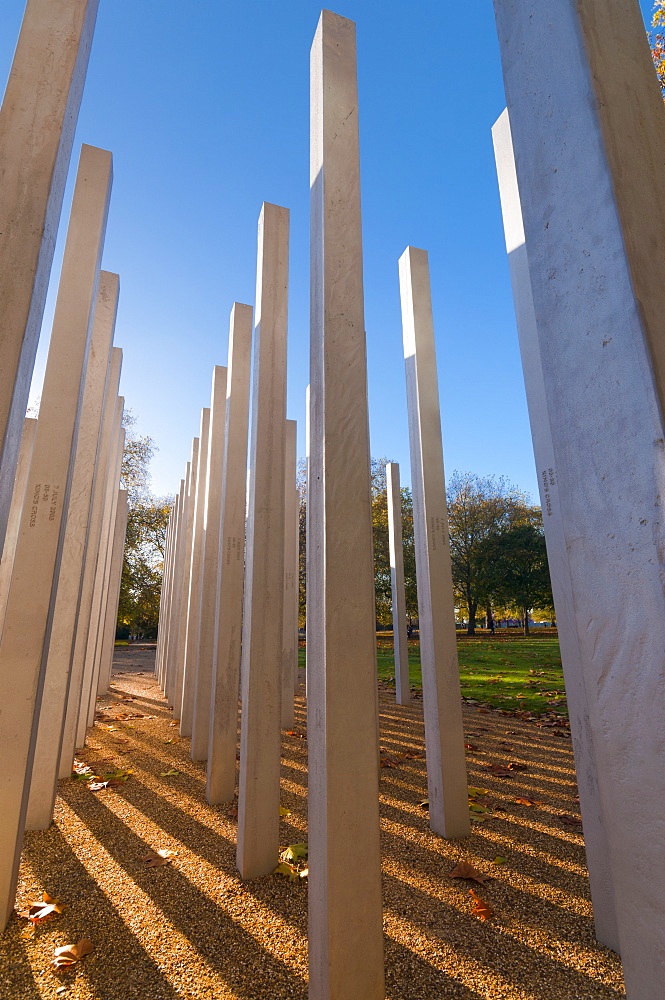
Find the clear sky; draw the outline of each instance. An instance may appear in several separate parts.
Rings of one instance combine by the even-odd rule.
[[[304,455],[305,388],[309,380],[309,51],[321,8],[314,0],[102,0],[81,110],[54,272],[57,276],[78,153],[82,141],[114,153],[114,188],[102,267],[121,274],[121,297],[115,343],[125,351],[121,389],[142,433],[152,436],[159,450],[152,462],[154,492],[176,493],[204,405],[209,405],[212,365],[226,364],[229,312],[234,301],[254,303],[257,222],[262,200],[291,209],[288,416],[299,423],[299,455]],[[403,482],[410,482],[397,260],[408,243],[429,250],[447,475],[455,469],[503,476],[538,498],[489,129],[505,106],[491,0],[347,0],[335,11],[357,22],[366,319],[372,455],[399,461]],[[3,90],[23,12],[24,0],[2,0],[0,7],[0,84]],[[37,394],[45,357],[56,283],[52,283],[33,390]],[[641,0],[647,16],[651,0]]]

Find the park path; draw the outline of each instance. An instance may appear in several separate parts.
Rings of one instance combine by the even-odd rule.
[[[0,943],[0,995],[11,1000],[177,1000],[282,1000],[307,998],[306,880],[272,876],[242,883],[235,869],[235,804],[211,808],[205,801],[205,767],[189,759],[189,740],[181,739],[153,674],[154,650],[132,646],[116,649],[111,692],[99,702],[99,716],[79,757],[98,774],[132,772],[120,785],[93,791],[84,780],[61,781],[55,822],[48,831],[26,835],[17,912],[47,891],[68,907],[34,927],[16,914]],[[464,708],[468,772],[480,818],[468,840],[446,842],[430,833],[421,803],[426,796],[421,702],[405,708],[394,705],[394,692],[381,685],[381,805],[388,1000],[532,1000],[583,997],[587,1000],[617,1000],[624,996],[619,959],[594,941],[570,743],[568,737],[498,713]],[[282,845],[306,842],[307,818],[305,705],[302,691],[297,702],[295,730],[283,738],[281,803],[290,813],[282,819]],[[95,950],[72,969],[56,972],[50,964],[55,946],[91,939]],[[486,885],[448,877],[459,861],[467,861],[488,878]],[[495,912],[486,922],[473,913],[472,887]],[[168,864],[151,868],[144,859],[149,850],[175,852]],[[364,860],[356,845],[348,843],[348,878]]]

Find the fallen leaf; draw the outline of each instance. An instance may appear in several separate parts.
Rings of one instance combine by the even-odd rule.
[[[83,938],[73,945],[71,944],[56,948],[54,953],[56,957],[51,964],[58,968],[70,967],[86,955],[91,953],[94,949],[92,942],[87,939]]]
[[[509,858],[501,856],[497,856],[493,859],[493,863],[498,865],[502,865],[506,863],[507,863],[508,859]]]
[[[472,865],[469,862],[461,861],[454,869],[448,873],[448,877],[453,878],[472,879],[484,885],[486,881],[486,877]]]
[[[558,814],[557,818],[565,824],[570,825],[581,825],[582,823],[581,818],[577,817],[567,814]]]
[[[425,811],[429,811],[429,801],[430,800],[426,799],[418,803],[419,807]]]
[[[494,916],[494,912],[487,902],[482,899],[473,889],[468,890],[474,899],[474,906],[472,910],[472,914],[478,916],[481,920],[486,920]]]
[[[522,797],[517,797],[515,800],[516,803],[528,806],[536,806],[541,805],[544,803],[539,801],[528,798]]]
[[[487,795],[488,791],[470,786],[468,788],[468,796],[473,797]]]
[[[172,769],[165,772],[160,772],[160,776],[175,776],[180,774],[180,772]]]
[[[226,814],[227,817],[233,819],[237,819],[238,815],[238,811],[237,807],[232,807]]]
[[[469,808],[472,812],[477,813],[488,813],[490,810],[487,808],[478,804],[471,800],[469,802]]]
[[[515,762],[510,762],[508,765],[508,769],[512,771],[523,770],[528,770],[528,765],[523,763]]]
[[[295,880],[299,877],[299,873],[295,867],[285,862],[280,862],[274,870],[272,874],[279,874],[287,877],[291,880]]]
[[[294,844],[289,846],[281,852],[279,856],[281,861],[297,861],[307,857],[308,851],[306,844]]]
[[[396,759],[388,757],[380,757],[380,768],[396,769],[399,767],[399,763]]]
[[[177,852],[165,849],[159,849],[156,851],[151,850],[142,859],[148,867],[159,867],[170,863],[172,859],[176,856]]]
[[[169,724],[170,728],[171,727],[179,725],[179,720],[172,720]]]
[[[64,905],[58,900],[49,896],[49,894],[45,892],[41,901],[36,901],[31,903],[28,910],[22,913],[21,916],[25,917],[34,924],[45,919],[54,913],[63,913]]]
[[[165,744],[172,744],[176,741],[172,738],[164,741]]]
[[[473,751],[477,751],[478,747],[474,744],[470,743],[465,743],[464,745],[466,750]]]
[[[290,816],[292,812],[284,807],[280,806],[279,813],[280,817]]]
[[[479,823],[485,822],[490,817],[486,815],[479,815],[475,813],[470,813],[470,819],[472,822]]]
[[[88,787],[91,791],[95,791],[102,790],[108,787],[108,782],[104,781],[102,782],[94,782],[88,785]]]
[[[416,760],[425,759],[425,754],[423,751],[411,750],[403,752],[402,756],[407,759],[412,759]]]
[[[299,872],[299,877],[304,878],[308,877],[309,871],[308,867]]]
[[[510,776],[511,773],[509,769],[503,765],[496,763],[485,765],[488,771],[495,776],[506,777]]]

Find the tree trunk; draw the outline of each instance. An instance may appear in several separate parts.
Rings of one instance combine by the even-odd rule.
[[[524,636],[530,636],[529,625],[529,609],[524,609]]]
[[[486,606],[486,628],[493,633],[495,632],[495,625],[493,617],[491,605],[488,603]]]
[[[477,601],[472,601],[467,593],[468,619],[467,636],[473,636],[477,633],[475,631],[476,625],[476,619]]]

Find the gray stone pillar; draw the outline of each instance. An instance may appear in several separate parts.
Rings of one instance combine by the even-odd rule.
[[[189,583],[187,595],[187,610],[183,670],[182,696],[180,710],[180,735],[184,737],[192,737],[192,718],[199,646],[202,577],[205,540],[205,510],[207,483],[209,438],[210,426],[210,409],[206,407],[202,410],[195,500],[194,505],[191,558],[189,570]]]
[[[111,677],[122,573],[125,543],[129,509],[128,504],[128,495],[126,490],[120,490],[117,502],[113,544],[109,576],[109,584],[102,637],[100,661],[101,681],[100,688],[106,692]]]
[[[87,544],[81,588],[80,606],[78,612],[66,713],[59,764],[59,778],[65,778],[71,775],[76,745],[77,728],[83,681],[95,576],[100,546],[104,499],[112,446],[119,431],[118,399],[117,395],[122,365],[122,349],[113,347],[111,354],[111,366],[104,404],[98,460],[99,471],[94,482]]]
[[[294,694],[296,683],[298,652],[298,612],[297,511],[295,483],[296,479],[296,449],[297,427],[296,421],[287,420],[285,436],[285,483],[284,578],[281,690],[281,729],[292,730],[294,725]]]
[[[27,403],[75,131],[99,0],[28,0],[0,114],[0,160],[2,164],[2,183],[0,187],[0,272],[4,277],[0,288],[0,312],[3,328],[0,368],[0,552],[3,544]]]
[[[309,848],[309,995],[312,1000],[384,1000],[384,977],[378,794],[378,710],[366,359],[363,292],[355,28],[354,22],[323,10],[311,51],[311,436],[309,506],[310,525],[308,646]],[[345,860],[350,842],[364,861],[349,878]]]
[[[558,492],[551,492],[550,471],[554,469],[554,454],[532,294],[508,115],[505,111],[492,129],[513,292],[536,466],[540,470],[539,479],[541,506],[549,521],[546,536],[549,567],[555,603],[578,785],[596,933],[600,942],[618,952],[619,945],[607,835],[598,788],[596,756],[590,720],[581,652],[577,640],[572,586],[566,546],[562,534]]]
[[[181,578],[178,617],[178,638],[175,653],[173,698],[174,702],[174,714],[179,718],[182,707],[184,680],[185,651],[189,605],[189,595],[194,532],[194,520],[199,460],[200,438],[193,438],[189,474],[187,498],[180,572]]]
[[[206,795],[210,805],[232,800],[235,790],[238,702],[241,650],[242,609],[244,575],[246,483],[252,327],[252,307],[235,302],[231,313],[228,358],[227,399],[222,489],[221,556],[218,572],[215,651]]]
[[[282,658],[284,537],[284,444],[285,440],[289,219],[289,210],[264,202],[259,220],[251,442],[250,449],[250,490],[246,550],[246,576],[242,641],[242,698],[237,857],[237,865],[243,879],[272,873],[279,846],[280,745],[280,681]]]
[[[563,0],[546,11],[540,3],[495,1],[495,8],[524,227],[527,256],[553,450],[553,464],[545,471],[550,498],[557,494],[561,535],[552,533],[557,507],[543,509],[546,537],[563,539],[567,552],[574,608],[575,637],[584,675],[602,811],[606,829],[627,995],[630,1000],[661,1000],[665,978],[665,925],[661,917],[665,888],[665,695],[662,640],[665,533],[662,516],[662,485],[665,474],[663,395],[665,384],[665,343],[662,332],[665,298],[662,263],[665,258],[665,110],[655,79],[638,4],[615,1]],[[647,787],[652,807],[645,816],[643,794]],[[542,59],[544,49],[556,52],[556,60]]]
[[[392,614],[394,645],[396,698],[398,704],[406,705],[410,703],[410,691],[407,635],[406,630],[406,614],[402,525],[402,502],[399,467],[398,463],[387,463],[386,468],[387,500],[392,602]]]
[[[436,361],[427,253],[409,246],[399,261],[411,463],[421,658],[430,827],[445,838],[468,836],[470,832],[467,783],[455,621]]]
[[[36,429],[37,420],[32,418],[25,418],[13,491],[2,556],[0,560],[0,634],[2,628],[8,596],[23,507],[29,476],[30,465]]]
[[[39,714],[64,538],[85,374],[111,186],[111,154],[86,145],[82,147],[52,331],[26,501],[24,505],[0,647],[0,704],[5,706],[0,734],[0,753],[5,775],[0,791],[0,923],[4,928],[13,908]]]
[[[213,665],[217,604],[217,582],[220,553],[220,531],[227,386],[227,368],[219,366],[214,366],[210,413],[210,426],[204,524],[205,547],[203,557],[199,640],[192,720],[191,760],[207,760],[209,742]]]
[[[74,466],[71,496],[67,514],[63,552],[57,584],[57,593],[49,643],[48,654],[26,823],[26,830],[46,829],[52,822],[58,776],[58,765],[71,672],[73,649],[89,526],[91,501],[95,476],[98,472],[97,463],[104,399],[108,385],[111,363],[111,354],[119,290],[118,276],[101,271],[86,376]]]
[[[187,462],[185,477],[181,482],[174,539],[173,563],[171,577],[166,642],[164,653],[163,679],[162,684],[167,701],[172,707],[174,703],[173,696],[175,684],[175,652],[178,642],[179,626],[179,605],[181,593],[182,563],[182,545],[186,515],[187,485],[190,472],[190,466]]]

